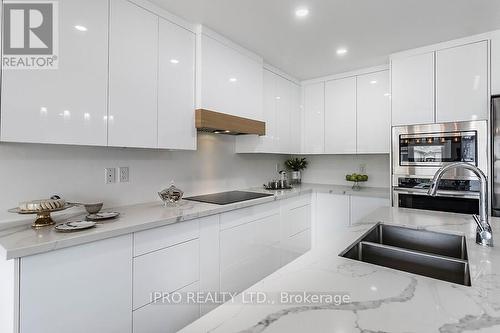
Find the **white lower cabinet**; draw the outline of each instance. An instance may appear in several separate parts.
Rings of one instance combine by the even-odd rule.
[[[350,196],[350,224],[355,225],[363,222],[365,217],[371,215],[375,211],[382,207],[391,207],[390,199],[384,198],[371,197],[361,196],[356,196],[352,195],[354,196]]]
[[[219,304],[170,303],[165,298],[154,301],[154,296],[178,294],[186,296],[187,292],[241,292],[311,249],[313,229],[316,240],[325,242],[336,227],[354,223],[378,207],[385,205],[389,200],[318,193],[303,195],[193,220],[160,227],[19,259],[19,270],[11,266],[3,269],[2,278],[8,277],[19,287],[13,302],[8,296],[2,300],[2,306],[10,302],[13,312],[19,303],[19,333],[114,332],[124,333],[176,332]],[[313,210],[316,212],[315,226],[311,225]],[[0,327],[11,327],[13,323],[1,323]]]
[[[198,304],[165,304],[159,303],[157,304],[149,304],[134,311],[133,314],[133,333],[170,333],[176,332],[200,317],[200,308]],[[199,291],[199,284],[197,282],[178,291],[179,293],[194,292]]]
[[[221,231],[220,240],[220,281],[221,291],[230,292],[240,292],[252,285],[279,268],[280,262],[280,252],[279,248],[280,234],[280,218],[279,213],[277,210],[273,215],[226,229]]]
[[[282,246],[282,255],[281,264],[284,265],[291,262],[305,253],[311,249],[311,229],[308,229],[290,237],[283,241]]]
[[[317,193],[316,197],[315,218],[313,226],[314,233],[313,242],[313,247],[328,245],[332,235],[339,229],[358,224],[363,222],[365,217],[371,214],[378,209],[382,207],[390,207],[390,199],[373,197],[339,194]]]
[[[132,306],[132,234],[21,258],[19,287],[20,333],[65,333],[112,332],[121,333],[132,332],[131,310]]]
[[[311,195],[308,194],[269,204],[255,206],[227,213],[221,215],[220,256],[221,291],[241,292],[287,263],[308,251],[311,244]]]
[[[281,250],[281,265],[285,265],[310,250],[311,246],[311,218],[312,214],[311,203],[311,195],[304,195],[283,201],[281,204],[281,242],[280,246]]]
[[[313,247],[327,245],[331,238],[330,235],[340,228],[346,228],[349,224],[349,196],[345,195],[322,193],[316,193],[315,218],[315,222],[313,226]]]
[[[133,291],[133,306],[134,310],[151,302],[151,296],[156,292],[164,292],[169,293],[178,290],[187,285],[198,281],[199,277],[199,240],[196,239],[134,258]]]

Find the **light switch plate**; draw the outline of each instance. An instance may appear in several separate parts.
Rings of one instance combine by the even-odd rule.
[[[125,182],[129,182],[129,167],[119,167],[119,180],[121,183]]]
[[[105,183],[108,184],[115,183],[116,181],[116,168],[105,168]]]

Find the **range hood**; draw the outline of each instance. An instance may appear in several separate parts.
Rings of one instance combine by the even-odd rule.
[[[243,134],[255,134],[260,136],[266,134],[265,122],[255,120],[221,113],[204,109],[196,109],[195,119],[196,127],[198,131],[208,132],[222,134],[238,135]]]

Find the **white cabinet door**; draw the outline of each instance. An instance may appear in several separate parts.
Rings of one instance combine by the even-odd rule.
[[[290,132],[291,138],[291,149],[290,153],[295,154],[301,153],[301,144],[302,122],[301,89],[300,85],[292,84],[292,95],[291,118],[291,128]]]
[[[283,251],[281,265],[285,265],[304,254],[311,249],[311,229],[307,229],[286,239],[282,245]]]
[[[159,19],[159,54],[158,93],[158,148],[196,150],[195,108],[195,35],[191,32],[165,20]]]
[[[132,234],[26,257],[21,259],[20,282],[20,333],[61,333],[114,332],[119,333],[132,332]]]
[[[403,125],[434,123],[434,52],[403,58],[396,58],[391,61],[392,111],[392,126]]]
[[[111,0],[110,26],[109,89],[108,140],[109,146],[156,148],[158,143],[157,128],[158,38],[158,17],[151,13],[125,0]]]
[[[100,0],[67,0],[59,2],[59,62],[58,69],[21,70],[3,69],[1,100],[1,141],[7,141],[60,144],[93,145],[105,146],[107,142],[106,123],[107,107],[108,17],[108,2]]]
[[[484,120],[488,119],[489,102],[488,93],[488,41],[484,41],[453,48],[437,51],[436,56],[436,118],[437,122],[447,122],[477,120]]]
[[[494,37],[492,38],[491,43],[491,95],[500,95],[500,33],[496,33]]]
[[[342,195],[322,193],[317,193],[315,217],[313,225],[313,245],[314,247],[326,245],[331,241],[331,235],[335,233],[337,229],[347,227],[349,224],[349,195]]]
[[[280,240],[280,217],[278,213],[276,214],[220,231],[220,287],[222,291],[240,292],[244,290],[279,268],[281,251],[279,246]]]
[[[323,81],[319,83],[310,84],[303,87],[304,101],[303,133],[302,144],[304,153],[324,153],[325,147],[325,85]]]
[[[276,98],[277,110],[277,130],[278,138],[277,136],[278,146],[278,152],[283,153],[290,153],[291,149],[290,141],[291,135],[291,119],[292,97],[292,83],[286,79],[278,76],[277,83],[277,94]]]
[[[273,153],[278,153],[277,134],[277,78],[278,76],[269,70],[263,69],[263,120],[266,124],[266,135],[262,136],[252,135],[240,135],[236,137],[236,153],[252,153],[256,152]]]
[[[173,304],[163,304],[160,300],[158,304],[150,304],[138,309],[133,312],[133,333],[175,333],[200,317],[200,305],[191,303]],[[196,293],[199,289],[199,284],[196,282],[178,291],[180,293]]]
[[[180,289],[199,280],[199,240],[195,239],[184,243],[179,244],[134,258],[133,277],[133,309],[135,310],[151,302],[151,295],[155,292],[172,292]]]
[[[390,118],[389,71],[380,72],[357,76],[357,154],[374,153],[390,153],[391,123]]]
[[[390,199],[372,197],[354,196],[350,196],[350,224],[355,225],[363,222],[364,218],[374,213],[373,212],[382,207],[390,207]]]
[[[201,108],[251,119],[263,120],[262,105],[262,61],[251,58],[211,37],[201,34],[201,73],[199,87],[201,90],[201,98],[198,102]]]
[[[356,154],[356,77],[347,78],[336,80],[326,82],[325,87],[325,153],[332,154]]]

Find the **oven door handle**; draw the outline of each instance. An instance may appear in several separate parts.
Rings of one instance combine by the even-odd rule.
[[[456,191],[443,190],[439,191],[438,189],[437,194],[437,196],[442,197],[452,197],[467,198],[478,199],[479,197],[479,192]],[[393,190],[396,192],[407,194],[420,195],[427,195],[428,190],[426,189],[411,189],[398,187],[394,187]]]

